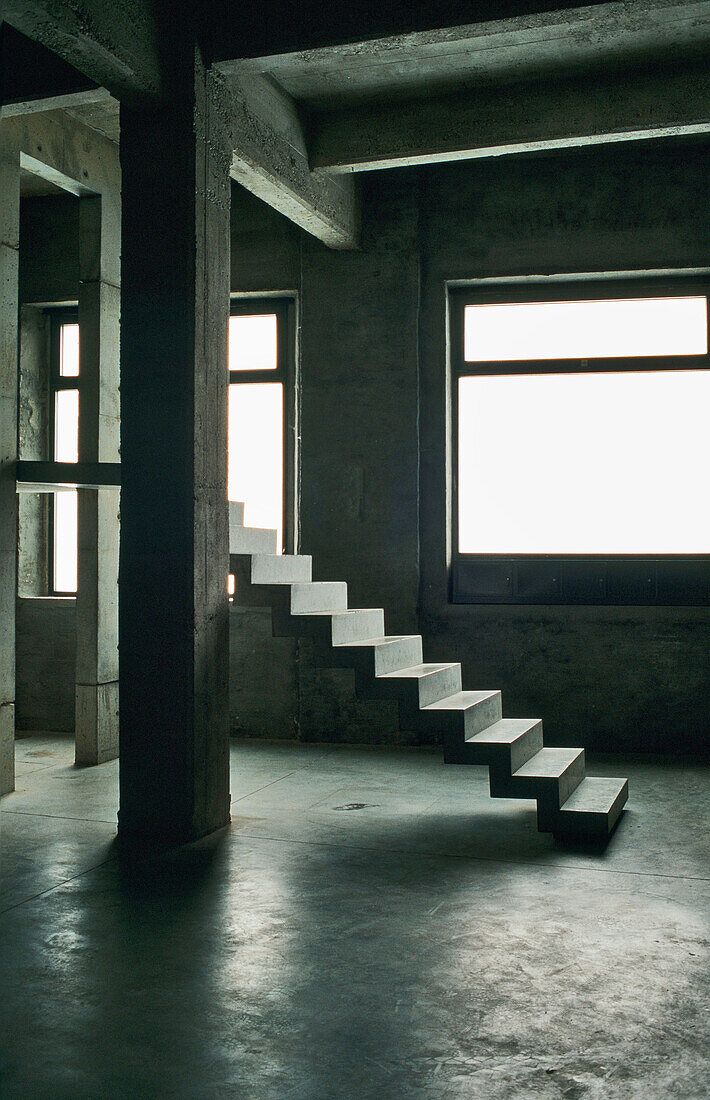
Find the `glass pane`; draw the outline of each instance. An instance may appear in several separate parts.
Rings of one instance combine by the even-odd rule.
[[[72,593],[77,591],[78,525],[78,495],[76,491],[62,491],[54,494],[54,591]]]
[[[705,354],[707,350],[707,297],[690,297],[593,301],[512,303],[466,306],[464,312],[464,355],[467,362],[654,356]]]
[[[61,328],[60,351],[60,367],[59,372],[62,377],[77,377],[79,373],[79,324],[62,324]]]
[[[710,512],[704,505],[710,447],[706,415],[710,404],[710,371],[664,371],[462,378],[459,385],[459,550],[464,553],[675,554],[710,552]]]
[[[229,322],[229,370],[269,370],[277,368],[277,318],[275,314],[247,316],[231,316]]]
[[[252,383],[229,385],[228,500],[245,502],[245,524],[249,526],[276,529],[278,533],[277,544],[280,550],[282,539],[283,495],[283,386],[279,383]]]
[[[78,462],[78,440],[79,394],[78,390],[62,390],[55,393],[55,438],[54,457],[56,461],[65,462]]]

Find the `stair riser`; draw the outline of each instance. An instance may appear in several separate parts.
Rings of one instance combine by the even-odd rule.
[[[442,728],[443,737],[444,757],[446,763],[467,764],[487,763],[476,746],[466,745],[465,737],[480,732],[499,721],[502,715],[502,701],[500,693],[497,694],[454,716],[457,722],[448,724]]]
[[[229,521],[230,529],[234,527],[243,526],[244,524],[244,509],[245,507],[243,502],[235,502],[229,501]]]
[[[294,556],[290,555],[270,556],[254,555],[251,560],[251,584],[256,585],[273,585],[306,583],[311,581],[312,563],[310,556]]]
[[[273,531],[243,527],[235,527],[230,529],[230,554],[241,555],[262,554],[275,555],[277,551],[277,532]]]
[[[387,678],[380,677],[371,681],[378,696],[397,699],[400,706],[400,712],[408,728],[416,728],[421,720],[421,708],[461,691],[461,677],[460,666],[456,665],[449,669],[438,670],[420,678],[395,677]]]
[[[585,777],[585,758],[583,752],[556,778],[540,777],[513,777],[506,769],[496,765],[490,766],[490,789],[491,797],[536,798],[538,802],[538,809],[542,809],[544,813],[559,811],[560,807]]]
[[[499,775],[508,777],[541,750],[543,746],[543,728],[541,722],[523,733],[511,743],[488,743],[470,744],[465,747],[469,755],[466,762],[478,764],[487,764]]]
[[[398,642],[378,647],[362,646],[344,646],[332,651],[332,660],[340,666],[350,667],[355,669],[359,684],[363,687],[375,676],[422,663],[422,639],[408,639]]]
[[[346,615],[334,615],[330,621],[331,625],[330,641],[335,645],[383,636],[385,632],[384,612],[380,609],[371,609]]]
[[[317,611],[334,611],[347,609],[347,585],[343,582],[322,582],[307,585],[295,584],[291,585],[291,613],[297,615],[302,612]]]

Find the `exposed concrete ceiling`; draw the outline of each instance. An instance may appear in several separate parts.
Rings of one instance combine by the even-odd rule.
[[[291,96],[316,113],[360,104],[437,94],[474,86],[516,82],[595,71],[610,72],[652,64],[694,61],[710,56],[710,1],[701,0],[615,0],[613,2],[352,44],[219,63],[223,71],[256,71],[269,75]]]

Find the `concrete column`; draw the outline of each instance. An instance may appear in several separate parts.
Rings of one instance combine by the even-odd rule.
[[[0,127],[0,795],[14,790],[15,684],[15,640],[18,506],[14,475],[14,466],[17,456],[18,319],[19,221],[19,150],[5,137]]]
[[[122,468],[119,609],[120,671],[120,794],[119,835],[128,846],[188,842],[227,824],[229,817],[228,672],[228,532],[226,482],[227,348],[226,332],[229,296],[229,147],[216,97],[220,88],[198,60],[171,57],[172,92],[163,103],[123,103],[121,111],[121,147],[123,219],[121,293],[121,454]]]
[[[77,644],[75,704],[76,760],[77,764],[97,764],[118,756],[118,605],[119,499],[117,491],[79,490],[79,544],[77,606]],[[79,458],[83,461],[118,461],[120,448],[119,381],[119,337],[120,293],[116,269],[120,246],[116,219],[106,217],[105,207],[118,199],[111,195],[81,197],[79,214],[80,232],[79,262],[80,384]]]

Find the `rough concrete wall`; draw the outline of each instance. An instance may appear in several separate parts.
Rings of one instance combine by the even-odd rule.
[[[75,600],[70,598],[34,598],[18,600],[17,621],[16,722],[18,733],[37,730],[61,732],[72,732],[74,728],[74,679],[76,644]]]
[[[39,574],[40,558],[46,559],[46,543],[42,528],[46,518],[46,496],[22,495],[20,502],[19,592],[16,647],[17,705],[16,724],[18,732],[41,729],[71,732],[74,728],[75,634],[75,599],[36,598],[44,580]],[[78,255],[78,203],[73,197],[50,197],[23,199],[21,203],[19,272],[22,332],[20,403],[20,453],[22,458],[45,458],[46,432],[46,404],[42,408],[46,385],[46,347],[42,349],[42,313],[26,307],[26,302],[61,303],[76,301],[79,282]]]
[[[672,149],[659,144],[611,148],[543,157],[503,158],[427,171],[423,217],[422,416],[421,536],[422,540],[422,626],[428,659],[461,659],[466,686],[502,688],[505,714],[543,716],[546,741],[603,750],[704,753],[710,752],[710,722],[706,702],[710,688],[710,608],[452,606],[447,603],[443,441],[445,426],[444,383],[445,359],[444,280],[514,275],[706,267],[710,258],[710,210],[708,203],[710,149],[693,144]]]
[[[45,196],[21,200],[20,241],[20,303],[60,303],[77,301],[79,285],[79,242],[78,201],[71,196]]]
[[[20,459],[40,460],[48,457],[48,324],[44,312],[38,308],[23,306],[20,313],[20,353],[18,454]],[[46,595],[48,590],[48,555],[47,551],[49,500],[48,494],[23,494],[19,495],[18,594],[25,597]]]

